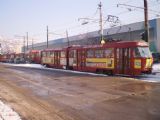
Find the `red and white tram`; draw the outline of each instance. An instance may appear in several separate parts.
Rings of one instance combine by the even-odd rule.
[[[143,73],[151,73],[153,60],[147,43],[143,41],[121,41],[117,42],[109,42],[104,45],[86,46],[72,46],[67,48],[55,50],[54,49],[50,50],[43,50],[42,53],[41,63],[51,67],[60,68],[66,68],[81,71],[100,72],[108,74],[116,74],[135,75],[139,75]]]

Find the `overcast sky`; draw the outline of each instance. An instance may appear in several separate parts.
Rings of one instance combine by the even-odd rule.
[[[0,33],[1,37],[10,38],[14,38],[15,35],[25,35],[27,31],[29,34],[29,39],[33,38],[39,41],[45,41],[46,37],[46,26],[49,25],[49,31],[57,34],[50,34],[49,39],[54,39],[58,37],[64,37],[67,28],[69,35],[81,34],[85,32],[97,30],[99,29],[98,23],[94,23],[93,21],[89,21],[89,24],[85,25],[80,24],[85,21],[82,20],[78,22],[78,18],[83,18],[85,17],[94,19],[98,19],[99,13],[97,10],[100,0],[0,0]],[[130,12],[130,7],[126,7],[122,6],[117,7],[118,3],[131,5],[143,7],[143,0],[102,0],[103,8],[103,17],[107,19],[107,15],[114,15],[118,16],[120,20],[122,25],[140,21],[142,21],[144,17],[143,14],[143,10],[139,9],[132,8]],[[160,0],[148,0],[149,4],[149,9],[155,10],[160,12]],[[156,12],[149,11],[149,19],[156,18]],[[110,28],[110,23],[105,23],[104,28]]]

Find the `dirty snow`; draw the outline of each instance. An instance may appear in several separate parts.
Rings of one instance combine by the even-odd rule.
[[[158,72],[159,71],[160,73],[160,63],[153,64],[153,65],[152,69],[153,67],[153,72]]]
[[[107,76],[109,75],[99,74],[87,72],[83,72],[70,70],[62,69],[48,68],[42,65],[38,64],[17,64],[3,63],[4,64],[14,66],[25,67],[30,68],[34,68],[48,70],[58,71],[67,72],[79,74],[86,74],[96,76]]]
[[[0,100],[0,120],[21,120],[20,116],[12,109],[7,105],[5,104]]]
[[[137,79],[144,81],[151,82],[160,82],[160,63],[155,63],[157,64],[153,64],[152,70],[153,68],[152,73],[154,74],[150,74],[146,75],[148,74],[142,75]]]
[[[84,72],[75,71],[62,69],[46,68],[45,66],[38,64],[14,64],[4,63],[6,64],[14,66],[26,67],[35,68],[46,69],[55,70],[62,71],[66,71],[74,73],[87,74],[85,73],[93,75],[97,75],[98,74]],[[153,72],[160,72],[160,63],[153,64],[153,65],[152,69],[153,67]],[[106,76],[105,74],[104,76]]]
[[[17,66],[24,67],[37,68],[45,68],[45,67],[39,64],[16,64],[6,63],[2,63],[5,64],[13,66]]]
[[[107,76],[109,75],[99,74],[87,72],[83,72],[70,70],[61,69],[47,68],[46,67],[39,64],[16,64],[2,63],[5,64],[13,66],[27,67],[41,69],[49,70],[58,71],[68,72],[72,73],[81,74],[89,75],[98,76]],[[160,82],[160,63],[157,63],[153,65],[153,73],[154,73],[156,74],[152,74],[146,75],[148,74],[142,75],[139,77],[138,78],[139,80],[151,82]]]
[[[27,67],[36,68],[50,69],[51,68],[46,68],[46,67],[39,64],[14,64],[6,63],[2,63],[5,64],[15,66]],[[153,72],[156,72],[154,71],[158,72],[159,71],[160,73],[160,63],[153,64],[153,65],[152,69],[153,67]],[[77,73],[79,72],[73,71]],[[52,67],[51,69],[53,69]],[[67,69],[67,71],[68,71],[68,70]],[[81,72],[80,71],[80,73],[81,73]]]

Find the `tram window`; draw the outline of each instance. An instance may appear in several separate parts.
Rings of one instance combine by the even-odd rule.
[[[75,59],[77,55],[77,51],[75,49],[73,52],[73,56]]]
[[[149,48],[150,47],[139,47],[140,51],[142,57],[151,57],[152,56],[150,51]]]
[[[121,50],[117,49],[117,59],[119,59],[119,51]]]
[[[150,51],[148,47],[138,47],[134,49],[134,56],[137,57],[151,57],[151,55]]]
[[[41,52],[37,53],[40,55],[38,56],[41,56]]]
[[[92,50],[88,50],[87,53],[87,58],[93,58],[94,56],[94,51]]]
[[[46,52],[42,52],[43,57],[46,57]]]
[[[141,57],[140,52],[138,48],[135,48],[134,51],[134,57]]]
[[[37,57],[40,55],[37,53],[34,54],[36,58]]]
[[[103,58],[103,55],[104,51],[102,50],[95,50],[95,57],[98,58]]]
[[[54,51],[50,52],[50,56],[53,57],[54,57],[54,52],[52,52]]]
[[[69,52],[69,57],[72,58],[74,57],[74,51],[73,50]]]
[[[38,54],[36,53],[33,55],[36,57],[38,57]]]
[[[128,57],[131,58],[131,50],[132,49],[128,48]]]
[[[31,58],[34,58],[34,54],[33,55],[32,53]]]
[[[63,51],[61,51],[61,57],[65,57],[65,52]]]
[[[47,57],[51,56],[50,55],[50,52],[47,52]]]
[[[35,57],[39,57],[39,53],[35,53],[35,55],[34,53]]]
[[[114,55],[113,48],[109,48],[111,49],[106,49],[104,53],[105,55],[105,57],[112,58]]]

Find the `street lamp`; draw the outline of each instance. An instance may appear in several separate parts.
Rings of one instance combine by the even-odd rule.
[[[105,44],[105,41],[103,37],[103,21],[102,8],[102,4],[101,1],[98,5],[99,13],[99,23],[100,31],[99,29],[100,38],[100,42],[102,45]],[[82,20],[80,19],[87,20],[92,20],[94,19],[86,18],[79,18],[78,21]],[[81,24],[84,25],[90,23],[87,21],[85,21]]]

